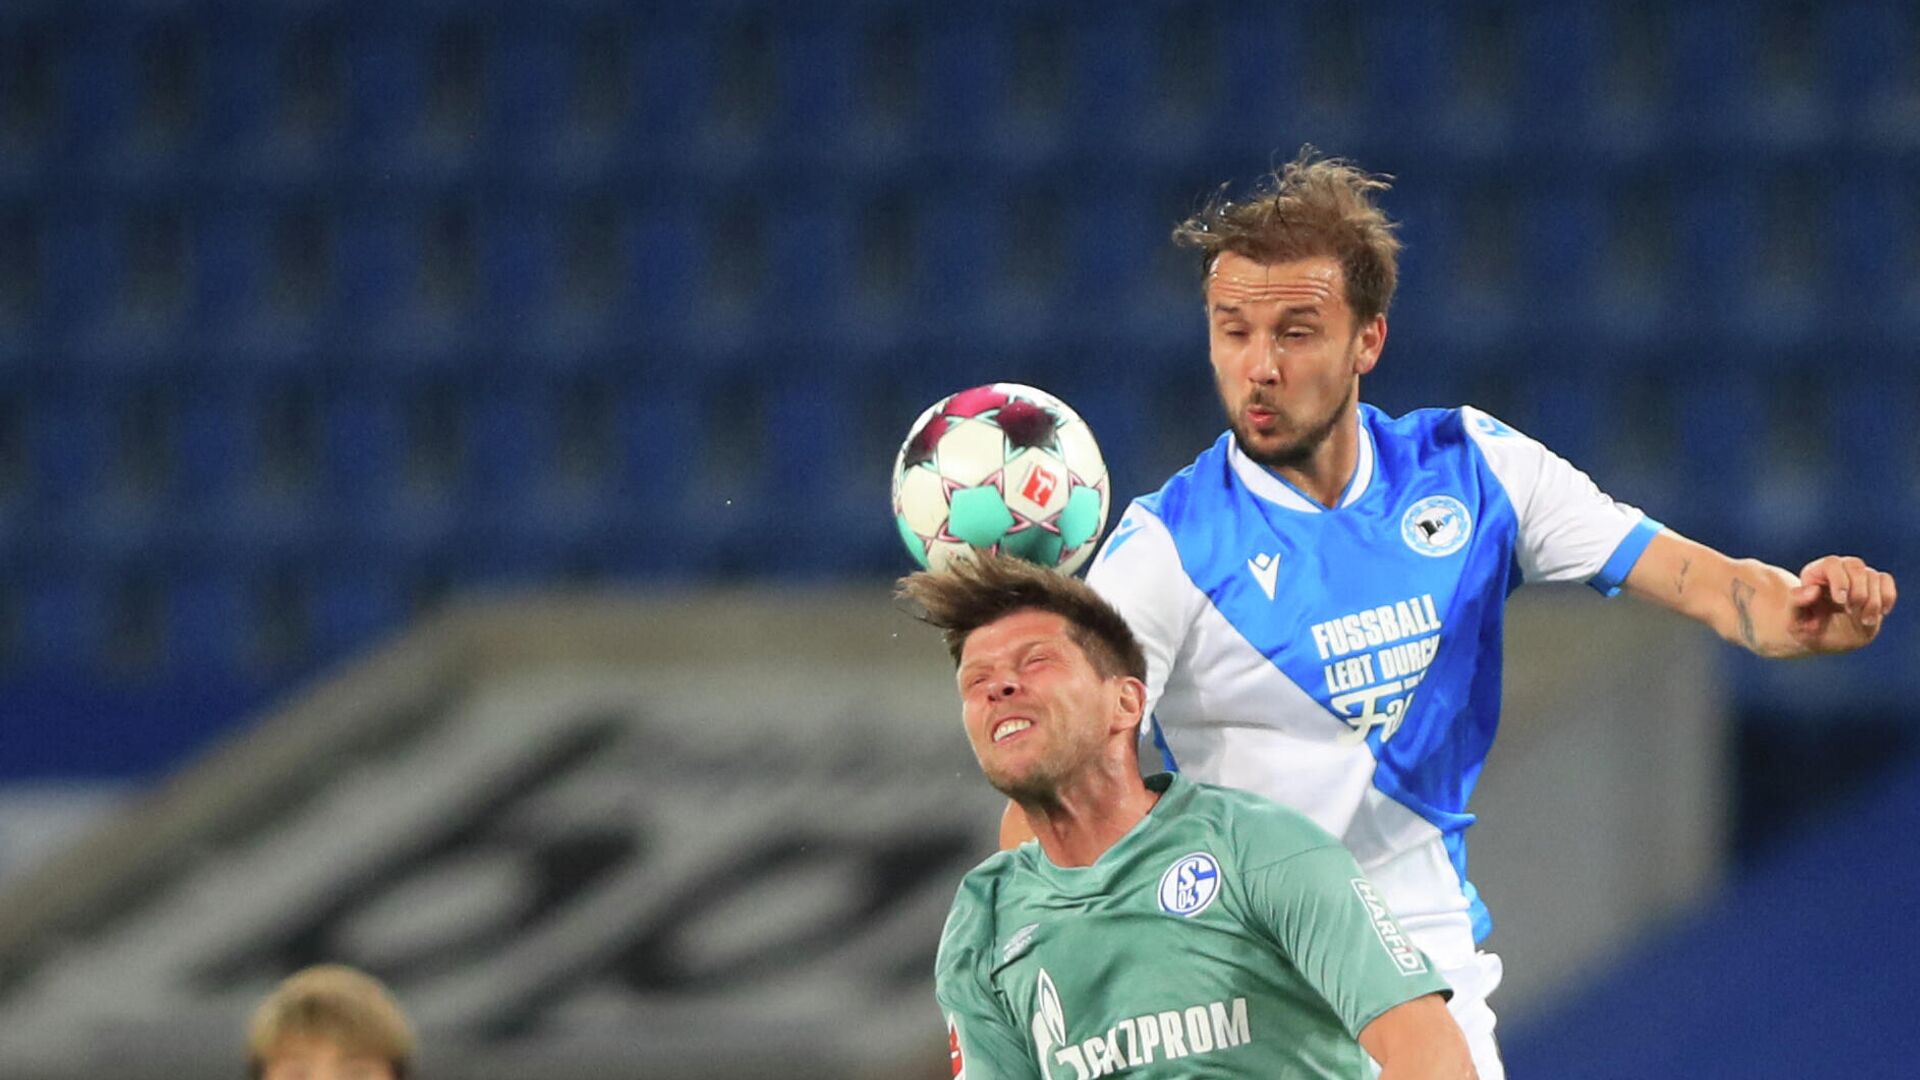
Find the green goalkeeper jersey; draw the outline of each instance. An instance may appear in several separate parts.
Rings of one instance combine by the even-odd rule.
[[[1090,867],[1058,868],[1033,841],[988,859],[963,879],[945,929],[936,966],[936,995],[947,1020],[954,1075],[969,1080],[1078,1080],[1118,1074],[1136,1078],[1368,1078],[1372,1067],[1355,1038],[1370,1021],[1397,1004],[1447,989],[1424,955],[1409,942],[1345,847],[1305,817],[1259,796],[1162,774],[1146,782],[1162,795],[1148,815]]]

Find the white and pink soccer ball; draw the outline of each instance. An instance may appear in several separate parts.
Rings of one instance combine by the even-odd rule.
[[[901,538],[919,564],[939,571],[957,556],[975,549],[1003,552],[1072,574],[1092,555],[1109,514],[1109,482],[1105,463],[1087,424],[1062,401],[1043,391],[1017,383],[994,383],[960,391],[928,407],[914,423],[897,456],[892,489],[893,508]]]

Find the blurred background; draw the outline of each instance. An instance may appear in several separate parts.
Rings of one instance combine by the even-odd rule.
[[[1308,143],[1398,178],[1385,200],[1407,243],[1389,347],[1364,396],[1391,411],[1473,402],[1552,446],[1614,493],[1695,539],[1792,568],[1835,550],[1903,575],[1920,549],[1920,10],[1908,3],[914,2],[9,2],[0,8],[0,1075],[236,1076],[246,1009],[284,973],[320,959],[358,963],[386,978],[428,1031],[428,1076],[943,1076],[928,965],[952,885],[991,846],[995,809],[953,723],[944,657],[885,597],[907,562],[886,507],[893,452],[918,410],[953,390],[996,379],[1038,384],[1075,405],[1102,441],[1118,502],[1153,489],[1218,434],[1193,262],[1166,234],[1222,182],[1249,183]],[[1835,661],[1763,664],[1672,620],[1552,590],[1517,600],[1507,727],[1487,775],[1474,863],[1511,976],[1495,1003],[1515,1076],[1900,1076],[1919,1043],[1897,1007],[1920,987],[1904,919],[1919,885],[1916,620],[1896,616],[1871,650]]]

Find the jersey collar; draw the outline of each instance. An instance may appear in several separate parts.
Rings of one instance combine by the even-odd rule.
[[[1125,871],[1132,849],[1149,842],[1148,838],[1158,824],[1185,812],[1193,792],[1193,783],[1177,773],[1160,772],[1145,778],[1143,782],[1149,789],[1160,793],[1160,798],[1132,828],[1097,858],[1090,867],[1062,867],[1052,863],[1036,840],[1029,840],[1016,848],[1034,869],[1062,889],[1087,894],[1104,890],[1112,874]]]
[[[1239,447],[1237,437],[1230,434],[1230,464],[1243,483],[1256,495],[1277,505],[1300,512],[1323,512],[1327,509],[1272,470],[1252,460]],[[1356,467],[1335,507],[1343,508],[1356,502],[1367,490],[1374,473],[1375,451],[1371,427],[1363,421],[1357,408],[1354,421],[1359,427]]]

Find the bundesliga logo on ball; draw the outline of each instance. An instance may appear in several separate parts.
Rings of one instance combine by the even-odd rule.
[[[1089,428],[1073,410],[1052,395],[1017,383],[995,383],[954,393],[921,413],[897,456],[893,484],[893,508],[901,537],[919,564],[938,571],[956,556],[976,548],[1006,553],[1071,574],[1091,555],[1109,512],[1108,472]]]

